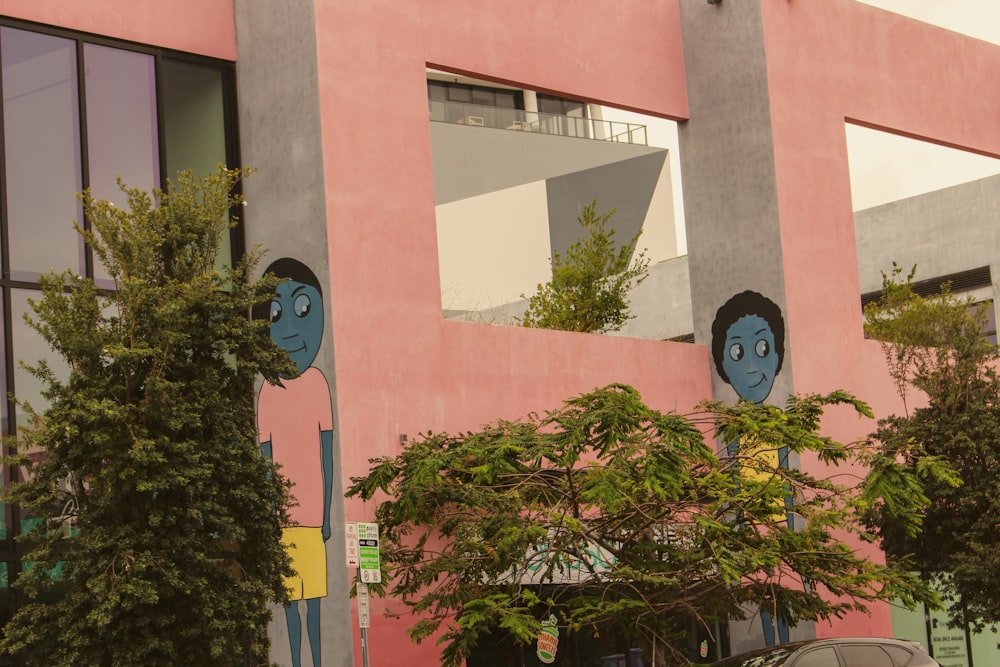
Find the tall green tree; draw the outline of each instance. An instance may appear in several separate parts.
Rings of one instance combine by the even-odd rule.
[[[522,326],[581,332],[602,333],[620,330],[631,317],[629,295],[631,289],[645,279],[648,268],[648,260],[642,250],[635,256],[635,248],[642,230],[626,243],[616,248],[615,230],[606,225],[615,213],[615,209],[599,214],[595,200],[583,207],[578,220],[586,235],[569,246],[564,256],[557,252],[553,253],[551,281],[538,285],[536,293],[529,298],[527,310],[521,319]]]
[[[23,405],[35,422],[17,434],[15,464],[23,469],[24,480],[5,490],[4,498],[34,518],[23,523],[24,566],[16,582],[26,601],[5,628],[0,648],[38,666],[264,665],[268,662],[269,603],[287,597],[281,578],[291,571],[279,538],[288,500],[286,485],[261,454],[255,426],[253,391],[258,374],[273,379],[291,363],[262,330],[268,323],[249,319],[252,306],[270,298],[276,281],[251,279],[261,251],[254,249],[230,269],[216,269],[221,239],[243,199],[233,190],[248,171],[221,169],[200,180],[186,171],[164,191],[143,192],[120,184],[124,200],[117,205],[82,194],[88,229],[77,227],[114,282],[114,290],[101,290],[90,280],[67,272],[43,277],[41,299],[30,301],[35,315],[26,320],[69,365],[68,377],[58,378],[43,360],[28,369],[43,383],[47,408],[40,414]]]
[[[951,622],[976,626],[1000,622],[1000,482],[1000,381],[996,373],[997,347],[984,336],[989,304],[979,305],[951,293],[947,286],[939,295],[924,297],[913,291],[914,270],[905,275],[896,264],[884,277],[882,297],[865,308],[867,334],[881,342],[891,371],[907,411],[881,420],[874,436],[886,455],[902,462],[914,475],[929,502],[922,533],[916,536],[900,532],[897,525],[876,506],[869,515],[869,522],[882,538],[889,556],[907,556],[925,577],[932,579],[950,602]]]
[[[890,497],[892,509],[905,525],[918,525],[921,498],[893,484],[906,473],[887,460],[878,461],[877,473],[853,489],[779,465],[775,452],[782,446],[835,465],[868,458],[864,444],[843,445],[817,433],[825,406],[843,404],[868,417],[868,407],[845,393],[790,398],[784,409],[742,401],[733,407],[711,402],[693,415],[664,414],[646,405],[637,391],[627,385],[611,385],[571,399],[556,410],[514,421],[499,420],[475,432],[427,434],[411,442],[398,456],[375,459],[368,476],[354,479],[347,495],[370,499],[383,492],[390,496],[376,506],[391,583],[386,588],[421,617],[409,631],[415,642],[440,633],[444,665],[458,667],[487,632],[505,633],[519,644],[533,644],[543,621],[555,615],[562,637],[580,634],[620,637],[623,645],[667,650],[690,630],[765,609],[789,623],[836,617],[874,601],[899,597],[911,603],[929,598],[926,589],[902,566],[884,566],[863,559],[835,534],[842,530],[869,537],[854,517],[877,498]],[[714,432],[721,442],[741,441],[737,456],[720,460],[702,432]],[[793,489],[804,527],[786,525],[785,496]],[[656,661],[686,662],[682,657],[660,655]]]

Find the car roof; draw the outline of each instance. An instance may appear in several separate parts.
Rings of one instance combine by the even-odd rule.
[[[924,649],[916,642],[891,638],[867,637],[837,637],[797,641],[771,646],[749,651],[728,657],[711,664],[710,667],[731,667],[749,662],[756,667],[765,667],[776,663],[805,647],[817,647],[850,644],[874,644],[899,646],[914,652],[923,653]]]

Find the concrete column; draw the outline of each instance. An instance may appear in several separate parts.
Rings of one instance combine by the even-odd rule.
[[[332,336],[325,183],[314,9],[312,2],[273,2],[269,0],[235,0],[239,82],[239,115],[242,162],[259,170],[243,184],[248,203],[245,226],[248,247],[258,243],[268,251],[259,272],[281,257],[299,261],[311,270],[321,287],[321,305],[324,316],[323,331],[311,366],[325,376],[331,396],[332,414],[322,418],[333,420],[333,487],[329,510],[331,534],[325,545],[327,579],[325,597],[309,593],[310,599],[292,603],[299,615],[286,620],[286,611],[276,607],[270,630],[272,641],[271,660],[283,665],[292,664],[290,641],[301,650],[302,664],[311,664],[312,656],[318,655],[313,639],[321,646],[323,664],[353,665],[352,615],[349,593],[353,572],[348,572],[343,552],[345,519],[336,382]],[[318,629],[310,625],[319,609]],[[300,626],[289,636],[296,617]]]
[[[699,0],[681,0],[680,9],[689,100],[689,119],[678,126],[695,339],[712,349],[712,384],[714,397],[731,403],[739,399],[782,405],[786,396],[793,390],[789,334],[787,330],[785,280],[782,267],[782,250],[761,0],[724,0],[718,5]],[[766,633],[762,610],[749,610],[750,620],[733,624],[730,632],[734,653],[764,645]],[[813,624],[803,623],[789,631],[792,640],[816,636]],[[790,465],[797,468],[799,461],[791,459]]]
[[[748,289],[760,293],[785,311],[784,282],[781,261],[781,246],[760,0],[744,0],[716,3],[681,1],[682,27],[691,119],[678,124],[685,215],[696,343],[711,344],[712,324],[718,309],[731,297]],[[767,402],[780,402],[792,388],[787,348],[781,369]],[[717,373],[713,373],[713,393],[722,400],[736,400],[738,394]]]

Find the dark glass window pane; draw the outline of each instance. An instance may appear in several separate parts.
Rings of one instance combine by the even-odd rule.
[[[15,562],[0,562],[0,627],[4,627],[10,620],[13,614],[13,596],[10,587],[12,577],[11,576],[17,566]],[[22,664],[13,657],[8,655],[4,655],[0,657],[0,667],[12,667],[17,664]]]
[[[218,165],[227,163],[223,86],[222,71],[186,63],[164,59],[161,65],[162,123],[165,140],[166,165],[169,178],[174,179],[179,170],[190,169],[200,176],[206,176],[215,172]],[[229,233],[223,235],[219,264],[231,264],[231,247]]]
[[[474,104],[486,106],[495,106],[495,100],[493,91],[479,88],[475,88],[472,92],[472,101]]]
[[[562,99],[542,94],[538,94],[537,97],[538,111],[545,113],[562,114],[563,110]]]
[[[165,154],[168,177],[173,178],[178,171],[189,168],[202,177],[214,173],[217,165],[226,163],[226,141],[223,102],[223,83],[221,71],[181,62],[164,59],[161,68],[162,107],[163,111],[162,125],[165,136]]]
[[[497,90],[495,96],[495,106],[499,107],[512,109],[517,108],[516,105],[515,96],[513,91],[501,90]]]
[[[913,656],[911,652],[901,647],[887,645],[882,647],[891,656],[893,664],[897,667],[902,667],[909,663]]]
[[[12,508],[10,504],[0,501],[0,518],[2,518],[2,523],[0,523],[0,541],[10,540],[13,536],[10,527],[12,524]],[[10,484],[9,476],[4,480],[4,484]],[[5,448],[5,455],[8,453]]]
[[[11,574],[16,566],[14,562],[0,562],[0,628],[10,620],[11,614],[11,593],[10,588],[11,578]],[[5,663],[9,665],[14,663]],[[6,664],[1,662],[0,664]]]
[[[127,186],[148,190],[160,185],[155,88],[154,61],[152,56],[93,44],[85,44],[84,51],[90,186],[94,198],[124,203],[115,179],[120,177]],[[95,278],[108,278],[103,266],[95,266]]]
[[[428,97],[430,100],[441,101],[447,100],[448,91],[447,89],[447,85],[442,82],[434,81],[428,81]]]
[[[78,102],[75,43],[69,40],[10,28],[0,28],[0,55],[2,59],[4,132],[7,183],[6,188],[12,278],[30,280],[51,269],[83,271],[82,242],[71,223],[82,219],[76,193],[81,190]]]
[[[69,376],[69,368],[64,359],[50,348],[44,339],[26,324],[23,319],[24,313],[31,313],[33,319],[37,319],[28,302],[29,298],[39,300],[42,296],[40,291],[17,289],[12,289],[11,294],[11,303],[12,319],[11,338],[15,362],[14,373],[14,393],[19,400],[27,401],[36,412],[43,412],[47,405],[41,394],[43,387],[42,383],[16,362],[21,361],[28,365],[35,366],[40,359],[45,359],[57,378],[64,379]],[[24,426],[30,423],[29,417],[19,408],[16,422],[18,426]]]
[[[848,645],[839,647],[846,663],[845,667],[894,667],[890,657],[881,647],[873,645]]]
[[[987,318],[983,330],[984,336],[993,344],[997,344],[997,338],[996,315],[993,300],[986,300],[986,301],[974,304],[970,309],[970,313],[974,313],[977,308],[984,307],[986,311]]]
[[[569,116],[580,117],[584,116],[584,103],[568,100],[563,100],[563,114]]]
[[[8,408],[5,355],[0,354],[0,454],[6,456],[10,454],[9,428]],[[13,538],[12,526],[13,526],[12,506],[5,502],[0,502],[0,540],[9,540]],[[11,482],[10,468],[7,464],[3,464],[0,468],[0,484],[7,485]],[[0,350],[4,350],[6,337],[2,327],[0,327]],[[0,312],[2,312],[2,300],[0,300]]]
[[[840,667],[839,660],[835,649],[831,648],[822,648],[810,651],[798,657],[793,667]]]
[[[470,103],[472,98],[471,88],[467,86],[457,85],[453,85],[448,88],[449,100],[453,101]]]

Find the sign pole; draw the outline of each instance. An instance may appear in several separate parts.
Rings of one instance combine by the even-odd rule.
[[[381,583],[378,525],[373,523],[348,523],[346,531],[347,566],[356,568],[356,583],[357,603],[364,667],[369,667],[369,650],[368,629],[370,625],[370,615],[368,583]]]
[[[357,569],[357,596],[363,660],[363,667],[369,667],[369,652],[368,627],[370,623],[369,610],[368,586],[366,582],[361,581],[360,568]]]

